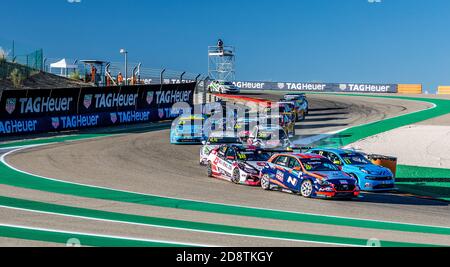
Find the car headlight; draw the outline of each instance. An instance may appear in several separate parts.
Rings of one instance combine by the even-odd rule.
[[[329,182],[325,180],[318,180],[318,184],[322,186],[330,186],[333,185]]]
[[[361,171],[366,174],[371,174],[371,172],[363,168],[360,168]]]

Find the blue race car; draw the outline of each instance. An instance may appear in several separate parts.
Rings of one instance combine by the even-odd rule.
[[[205,121],[209,118],[205,115],[183,115],[173,121],[171,129],[170,138],[171,144],[201,144],[208,139],[207,135],[204,130]]]
[[[299,194],[306,198],[334,198],[353,199],[359,196],[360,190],[355,179],[342,171],[334,164],[330,160],[319,155],[311,154],[275,154],[268,162],[261,172],[261,187],[265,190],[279,189],[283,191]]]
[[[381,191],[387,191],[396,190],[395,185],[395,178],[391,170],[381,166],[375,165],[371,162],[362,154],[354,151],[341,149],[334,149],[316,148],[309,151],[311,153],[317,154],[326,157],[344,171],[357,180],[362,191],[370,191],[374,192]]]

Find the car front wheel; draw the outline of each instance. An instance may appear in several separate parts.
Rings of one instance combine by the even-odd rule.
[[[313,191],[313,185],[311,181],[309,180],[305,180],[302,182],[301,189],[301,195],[306,198],[311,198]]]
[[[239,169],[235,169],[233,173],[232,182],[235,184],[240,184],[240,173]]]
[[[211,162],[208,162],[207,169],[207,173],[209,178],[210,176],[212,179],[213,175],[212,166]]]
[[[270,178],[268,174],[266,174],[262,176],[261,181],[261,186],[263,190],[270,190]]]

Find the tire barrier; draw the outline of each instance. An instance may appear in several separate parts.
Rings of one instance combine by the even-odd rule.
[[[57,89],[9,90],[3,91],[0,97],[0,142],[2,136],[29,134],[75,130],[86,128],[115,126],[119,125],[150,122],[155,122],[174,119],[179,114],[172,114],[172,106],[178,103],[186,103],[193,107],[195,83],[180,84],[151,85],[139,86],[106,87],[72,88]]]
[[[438,94],[441,95],[450,95],[450,86],[439,86],[438,89]]]
[[[399,84],[398,87],[398,93],[401,94],[422,94],[423,92],[423,86],[420,84]]]

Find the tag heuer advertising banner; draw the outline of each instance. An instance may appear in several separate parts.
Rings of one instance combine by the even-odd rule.
[[[235,85],[243,90],[276,90],[295,91],[318,92],[347,92],[370,93],[398,93],[398,84],[367,84],[345,83],[314,83],[292,82],[263,82],[243,81],[239,81],[234,83]]]
[[[184,102],[193,107],[194,92],[196,83],[187,83],[185,84],[157,85],[91,88],[75,88],[44,90],[5,90],[0,97],[0,136],[25,134],[72,130],[91,127],[101,127],[144,122],[154,122],[173,119],[179,114],[172,114],[172,106],[177,103]]]

